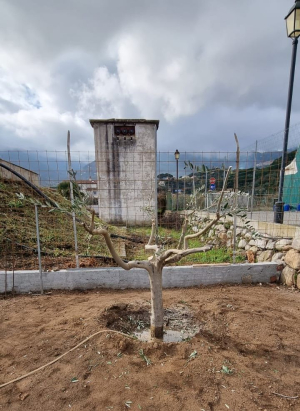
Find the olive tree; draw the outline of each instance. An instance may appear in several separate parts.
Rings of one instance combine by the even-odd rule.
[[[128,270],[135,268],[140,268],[146,270],[149,276],[151,296],[151,310],[150,325],[151,337],[163,339],[163,309],[162,286],[162,279],[163,269],[167,264],[174,263],[191,254],[205,252],[211,249],[212,245],[207,245],[197,248],[189,248],[189,240],[201,237],[213,227],[226,212],[222,207],[222,201],[226,187],[230,170],[229,168],[226,176],[221,193],[216,204],[216,210],[214,218],[206,226],[196,233],[191,234],[187,234],[190,214],[186,214],[183,224],[180,239],[177,248],[169,249],[165,249],[163,244],[160,243],[156,234],[156,227],[155,220],[152,221],[152,228],[150,237],[145,249],[153,251],[153,255],[146,260],[138,261],[140,260],[126,262],[119,256],[114,247],[109,233],[107,229],[102,227],[97,227],[95,223],[95,213],[93,210],[90,224],[82,223],[87,232],[93,235],[103,236],[110,252],[116,263],[123,269]]]

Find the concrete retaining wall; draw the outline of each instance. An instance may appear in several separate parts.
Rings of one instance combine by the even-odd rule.
[[[264,283],[270,282],[271,277],[277,276],[277,263],[263,263],[261,264],[210,265],[171,267],[165,267],[163,271],[163,287],[167,288],[186,287],[225,283],[237,284],[244,283],[255,283],[259,282]],[[133,269],[128,271],[118,268],[100,268],[98,269],[75,269],[63,270],[55,272],[47,272],[43,273],[43,286],[44,290],[59,289],[65,289],[69,290],[78,289],[109,288],[113,289],[140,288],[149,288],[149,283],[148,274],[145,270],[139,269]],[[14,273],[14,288],[16,293],[40,292],[40,276],[38,271],[18,271]],[[7,292],[12,291],[13,280],[13,276],[12,272],[7,272]],[[0,293],[5,292],[5,275],[4,271],[0,271]]]

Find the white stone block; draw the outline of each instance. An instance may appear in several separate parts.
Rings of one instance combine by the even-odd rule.
[[[272,250],[275,249],[275,241],[269,240],[266,245],[266,249],[268,250]]]
[[[292,268],[288,266],[286,266],[283,270],[282,272],[280,281],[284,284],[290,287],[295,283],[295,270]]]
[[[242,249],[246,249],[245,248],[247,244],[247,241],[245,239],[241,239],[238,244],[238,248]]]
[[[263,239],[256,239],[255,241],[255,245],[259,248],[264,249],[266,248],[267,241]]]
[[[296,250],[300,251],[300,239],[299,237],[295,237],[292,242],[292,248],[296,249]]]

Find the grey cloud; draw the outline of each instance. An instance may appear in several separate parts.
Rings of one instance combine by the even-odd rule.
[[[14,113],[18,112],[21,108],[21,106],[15,103],[2,98],[0,98],[0,112],[7,112]]]
[[[159,132],[159,147],[163,149],[183,142],[190,147],[199,146],[199,150],[228,149],[234,130],[238,133],[243,144],[283,129],[291,50],[290,40],[286,38],[283,18],[291,6],[292,0],[279,1],[267,0],[212,2],[201,0],[191,0],[184,2],[177,0],[155,1],[137,0],[73,0],[42,2],[17,0],[9,2],[0,0],[2,13],[0,17],[0,33],[2,40],[0,52],[2,70],[13,83],[12,89],[19,90],[24,83],[43,107],[40,113],[25,104],[20,95],[8,102],[0,102],[1,134],[10,133],[12,145],[22,147],[38,145],[61,149],[65,147],[64,135],[69,127],[72,132],[74,147],[78,149],[93,148],[92,131],[88,122],[88,117],[155,117],[161,120]],[[292,119],[296,122],[300,108],[299,85],[296,77]]]

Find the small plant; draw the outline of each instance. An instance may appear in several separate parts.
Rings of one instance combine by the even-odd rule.
[[[18,198],[17,200],[12,200],[8,202],[8,205],[12,208],[20,208],[24,207],[24,203],[22,199]]]
[[[139,352],[140,357],[146,362],[147,366],[151,365],[151,360],[147,357],[146,356],[143,351],[143,349],[140,349]]]
[[[223,365],[221,371],[223,373],[227,375],[229,375],[233,374],[233,369],[231,369],[227,366]]]
[[[137,329],[140,330],[145,328],[145,325],[143,321],[141,320],[137,320]]]
[[[194,350],[190,355],[188,359],[188,362],[195,359],[196,358],[198,354],[196,350]]]

